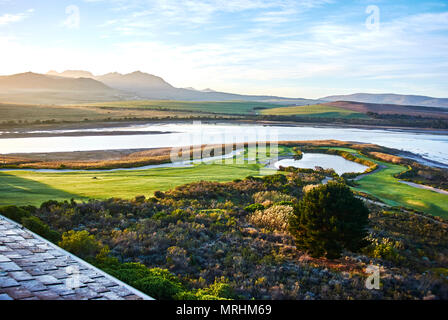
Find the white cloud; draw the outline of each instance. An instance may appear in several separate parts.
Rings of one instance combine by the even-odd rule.
[[[0,16],[0,26],[3,25],[7,25],[12,23],[19,22],[25,19],[31,15],[34,11],[34,9],[30,9],[25,12],[14,14],[4,14]]]
[[[349,93],[355,91],[379,91],[408,88],[412,93],[443,96],[447,89],[442,79],[448,79],[448,64],[445,59],[448,48],[448,34],[444,31],[448,29],[447,12],[410,16],[383,23],[379,32],[368,31],[363,23],[355,24],[316,21],[311,24],[292,25],[287,28],[270,28],[271,24],[283,23],[290,19],[295,19],[296,12],[313,6],[322,5],[328,1],[301,1],[299,6],[293,4],[299,1],[277,1],[257,0],[222,1],[216,0],[202,1],[202,7],[197,7],[199,0],[180,1],[158,0],[153,3],[164,10],[158,12],[132,9],[126,13],[125,18],[115,17],[104,23],[104,30],[114,29],[123,34],[135,35],[140,33],[146,36],[144,41],[131,41],[122,36],[113,48],[100,46],[85,48],[40,47],[21,43],[15,39],[0,40],[0,47],[9,48],[2,53],[2,73],[20,72],[24,69],[45,72],[51,69],[87,69],[97,74],[115,71],[124,73],[140,70],[161,76],[174,85],[180,87],[210,87],[214,89],[243,93],[270,94],[292,96],[316,97],[339,93]],[[260,8],[265,10],[243,16],[256,23],[242,31],[230,34],[226,32],[218,39],[202,39],[198,43],[170,41],[167,36],[172,30],[162,30],[163,37],[148,38],[148,29],[164,20],[194,23],[200,26],[219,12],[236,12]],[[130,1],[134,6],[144,1]],[[114,38],[114,34],[107,34],[109,40]],[[180,33],[184,33],[184,28],[176,28]],[[117,7],[121,1],[114,1]]]

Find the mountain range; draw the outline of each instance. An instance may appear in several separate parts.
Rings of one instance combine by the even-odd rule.
[[[266,102],[279,104],[300,106],[327,102],[346,101],[366,103],[422,106],[435,107],[448,107],[448,98],[435,98],[423,96],[390,94],[374,94],[360,93],[349,95],[330,96],[319,99],[287,98],[267,95],[243,95],[216,91],[209,88],[202,90],[191,88],[176,88],[160,77],[139,71],[127,74],[111,73],[95,76],[90,71],[76,70],[68,70],[63,72],[50,71],[46,74],[41,74],[29,72],[7,76],[0,76],[0,102],[22,103],[29,104],[66,104],[94,102],[130,100],[168,100],[191,101],[247,101]]]

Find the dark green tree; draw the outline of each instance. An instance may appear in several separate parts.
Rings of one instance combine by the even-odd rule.
[[[297,247],[301,250],[308,252],[312,257],[325,257],[332,259],[339,258],[343,249],[347,249],[351,251],[355,252],[367,245],[366,241],[369,211],[364,204],[362,200],[356,198],[349,188],[345,184],[330,182],[329,184],[316,187],[307,192],[299,203],[290,221],[290,231],[295,238]]]

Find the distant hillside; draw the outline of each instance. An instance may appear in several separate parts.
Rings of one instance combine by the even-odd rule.
[[[71,78],[47,75],[39,74],[29,72],[8,76],[0,76],[0,101],[5,102],[39,104],[61,104],[85,102],[100,101],[109,101],[126,98],[125,94],[109,87],[100,82],[90,78]]]
[[[443,118],[448,119],[448,108],[427,107],[423,106],[410,106],[390,104],[381,104],[363,103],[347,101],[338,101],[336,102],[324,103],[325,106],[340,108],[366,114],[370,112],[379,114],[400,115],[416,116],[438,118]]]
[[[135,94],[144,99],[157,100],[199,101],[255,101],[277,103],[297,104],[304,105],[316,102],[314,100],[302,99],[293,99],[269,96],[263,96],[243,95],[219,92],[209,89],[202,90],[202,91],[191,88],[177,88],[168,83],[162,78],[149,74],[138,71],[128,74],[112,73],[94,78],[113,88]]]
[[[215,91],[209,88],[202,90],[198,90],[192,87],[184,88],[177,88],[173,86],[160,77],[139,71],[127,74],[123,74],[115,72],[97,76],[87,71],[65,71],[61,73],[51,71],[47,74],[75,78],[82,76],[92,78],[105,84],[110,87],[130,94],[135,99],[191,101],[243,101],[266,102],[280,104],[287,104],[304,105],[317,103],[320,101],[299,98],[295,99],[271,96],[242,95]]]
[[[290,116],[304,116],[326,118],[362,119],[366,119],[369,118],[369,113],[374,113],[382,115],[400,115],[418,117],[441,119],[448,119],[448,108],[423,107],[419,106],[408,106],[385,104],[374,104],[344,101],[339,101],[333,102],[307,106],[290,106],[266,109],[261,112],[265,115]]]
[[[319,100],[334,102],[335,101],[349,101],[366,103],[385,104],[408,105],[418,106],[439,107],[448,107],[448,98],[436,98],[424,96],[410,95],[388,94],[378,94],[357,93],[357,94],[348,95],[344,95],[328,96]]]

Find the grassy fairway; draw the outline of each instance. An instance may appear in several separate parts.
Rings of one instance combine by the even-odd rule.
[[[307,116],[314,117],[337,118],[367,118],[367,115],[354,111],[341,108],[322,105],[312,105],[310,106],[305,106],[283,107],[263,110],[261,114],[268,115],[291,116]]]
[[[437,216],[448,218],[448,196],[428,190],[415,188],[399,182],[400,181],[393,176],[408,169],[404,166],[392,164],[372,159],[359,154],[357,150],[340,147],[332,147],[332,149],[348,152],[353,154],[360,158],[372,161],[385,168],[374,173],[366,176],[356,182],[359,186],[353,190],[364,192],[372,195],[381,200],[385,203],[392,206],[401,206],[418,210]],[[323,147],[323,149],[328,149]]]
[[[138,195],[150,196],[157,190],[164,191],[179,185],[202,180],[223,182],[246,177],[251,175],[256,176],[260,174],[260,165],[236,165],[214,164],[201,164],[193,167],[183,168],[164,168],[136,171],[121,171],[101,173],[97,172],[51,173],[19,171],[0,173],[0,206],[13,204],[22,205],[39,205],[43,202],[51,199],[56,200],[83,199],[92,198],[103,199],[113,197],[131,199]]]
[[[446,218],[448,218],[448,196],[431,191],[416,188],[400,183],[399,180],[393,177],[397,173],[403,172],[406,168],[402,166],[379,162],[387,167],[379,172],[365,177],[358,181],[359,187],[354,189],[359,191],[363,191],[373,195],[379,198],[386,203],[393,206],[402,206],[412,208]]]
[[[380,199],[387,204],[393,206],[401,206],[411,208],[438,216],[448,218],[448,196],[428,190],[420,189],[400,183],[393,175],[405,171],[406,167],[379,161],[364,157],[357,154],[358,157],[368,159],[375,162],[380,165],[387,168],[380,170],[374,174],[368,175],[357,181],[359,185],[355,190],[368,193]],[[341,148],[333,148],[354,153],[358,153],[356,150]]]
[[[53,173],[22,171],[0,172],[0,206],[12,204],[25,205],[29,204],[36,205],[51,199],[55,200],[84,199],[92,198],[103,199],[113,197],[131,199],[138,195],[150,196],[157,190],[164,191],[180,185],[201,180],[225,182],[247,177],[260,175],[261,164],[215,164],[202,164],[186,168],[160,168],[147,170],[104,172],[93,172]],[[392,176],[407,169],[402,166],[369,159],[387,168],[365,177],[356,182],[360,185],[353,189],[370,194],[393,206],[402,206],[419,210],[438,216],[448,218],[448,196],[428,190],[418,189],[401,183]],[[279,147],[280,155],[285,155],[291,152],[291,148]],[[355,153],[356,150],[344,148],[333,148]],[[267,159],[259,157],[259,162]],[[243,156],[248,157],[247,151]]]

